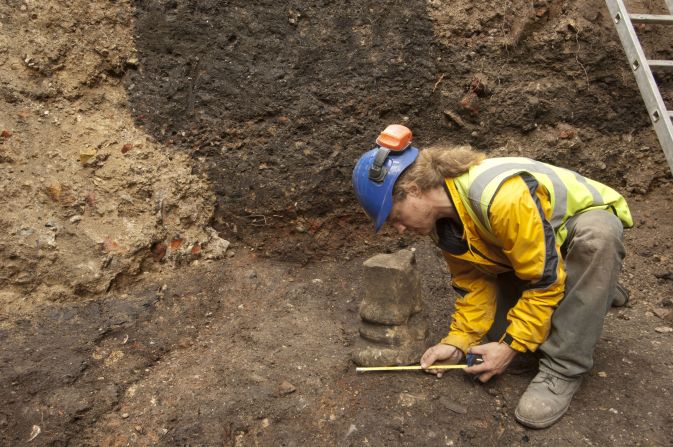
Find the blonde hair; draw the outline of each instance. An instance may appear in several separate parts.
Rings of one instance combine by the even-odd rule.
[[[486,158],[484,154],[476,151],[470,146],[454,146],[450,147],[440,146],[435,146],[420,151],[416,160],[397,180],[393,190],[393,198],[395,202],[406,198],[408,186],[413,183],[417,184],[422,193],[443,185],[445,178],[456,177],[466,172],[470,167],[479,163]]]

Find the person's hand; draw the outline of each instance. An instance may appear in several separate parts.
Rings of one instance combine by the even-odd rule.
[[[421,359],[421,366],[425,372],[432,374],[436,374],[438,378],[441,378],[443,374],[446,370],[436,369],[428,369],[428,367],[439,361],[443,361],[444,364],[456,364],[462,357],[462,352],[454,346],[440,343],[426,350]]]
[[[493,376],[501,374],[505,371],[510,362],[514,359],[518,352],[505,343],[494,342],[472,347],[468,351],[468,353],[481,355],[483,359],[483,363],[464,369],[466,373],[477,375],[479,380],[484,383],[491,379]]]

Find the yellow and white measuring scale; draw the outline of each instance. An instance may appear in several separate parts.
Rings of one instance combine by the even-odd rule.
[[[468,354],[467,357],[467,363],[465,364],[432,365],[425,369],[432,370],[437,369],[441,370],[446,369],[462,369],[479,364],[484,362],[480,355]],[[422,370],[424,369],[419,365],[410,365],[408,366],[386,366],[364,367],[356,367],[356,372],[388,371]]]

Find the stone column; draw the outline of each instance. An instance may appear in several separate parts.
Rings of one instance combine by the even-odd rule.
[[[415,255],[412,250],[402,250],[392,254],[379,254],[364,262],[364,294],[360,309],[361,324],[359,330],[360,337],[356,342],[353,360],[357,365],[367,366],[404,365],[418,363],[428,344],[429,333],[427,324],[421,317],[419,313],[422,309],[421,281],[416,268]]]

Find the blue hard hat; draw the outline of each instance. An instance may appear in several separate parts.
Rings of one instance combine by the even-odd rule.
[[[418,148],[410,146],[401,151],[392,151],[384,147],[377,146],[360,157],[353,171],[352,182],[358,201],[366,213],[374,223],[376,232],[378,232],[391,212],[393,201],[392,193],[395,184],[400,175],[415,161],[419,153]]]

